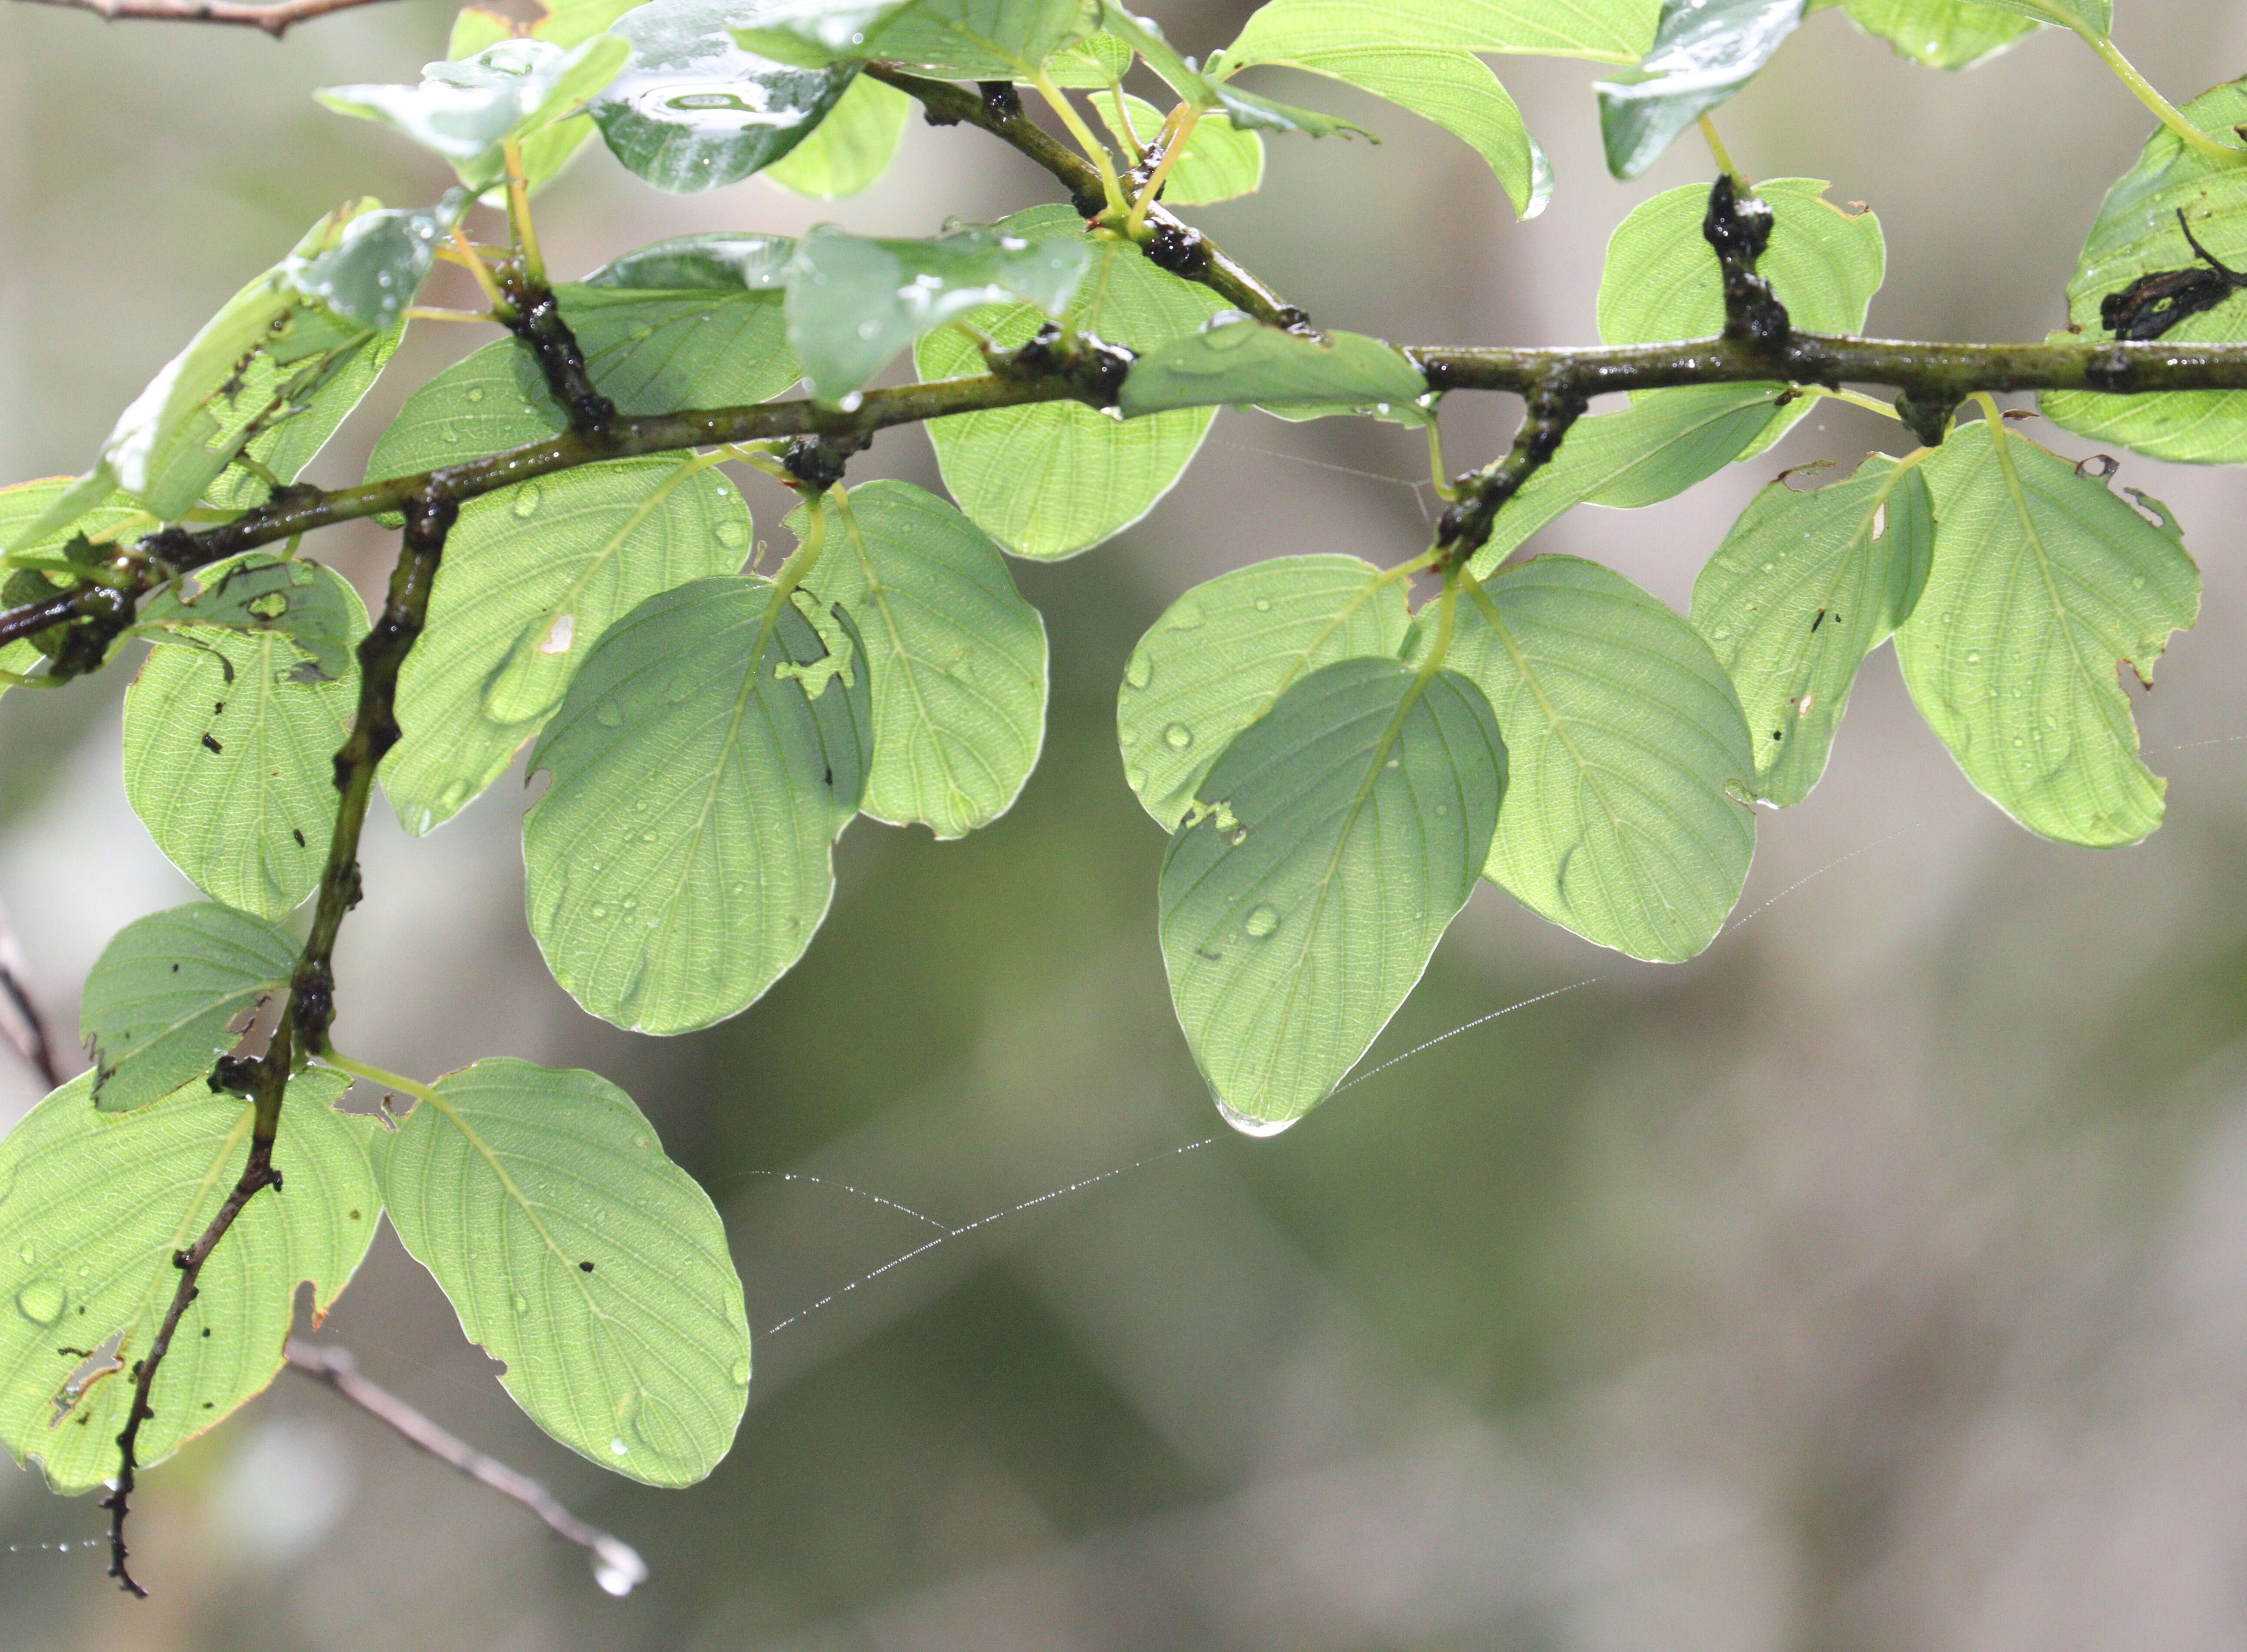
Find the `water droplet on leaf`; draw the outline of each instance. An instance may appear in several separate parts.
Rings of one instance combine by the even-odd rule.
[[[1245,932],[1252,937],[1261,939],[1270,935],[1280,926],[1281,914],[1274,905],[1266,903],[1258,905],[1247,914],[1243,925]]]
[[[1297,1121],[1294,1119],[1273,1121],[1255,1117],[1233,1109],[1221,1098],[1216,1098],[1217,1108],[1220,1115],[1232,1128],[1244,1135],[1258,1138],[1267,1138],[1276,1136],[1291,1128]]]
[[[1182,723],[1173,722],[1164,730],[1164,738],[1166,743],[1174,749],[1182,751],[1192,746],[1194,738],[1192,730]]]
[[[48,1279],[38,1279],[23,1287],[17,1294],[16,1302],[18,1311],[32,1323],[42,1326],[52,1325],[61,1317],[67,1302],[67,1292],[61,1284]]]

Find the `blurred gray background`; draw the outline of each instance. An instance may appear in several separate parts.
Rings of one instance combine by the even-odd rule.
[[[2138,707],[2170,822],[2142,849],[2095,855],[2031,839],[1972,793],[1912,712],[1886,652],[1870,662],[1827,782],[1803,808],[1767,817],[1739,928],[1682,969],[1632,965],[1480,890],[1376,1059],[1539,993],[1588,981],[1387,1068],[1271,1143],[1223,1131],[1168,1014],[1152,901],[1161,839],[1126,789],[1112,734],[1114,686],[1136,635],[1184,585],[1256,557],[1323,550],[1395,560],[1426,542],[1422,455],[1392,429],[1225,414],[1187,481],[1123,539],[1068,565],[1017,570],[1055,638],[1052,738],[1013,814],[961,844],[861,822],[843,839],[837,905],[802,965],[743,1017],[686,1040],[635,1040],[580,1014],[545,975],[521,920],[520,787],[507,782],[433,838],[411,843],[379,804],[340,962],[348,1048],[427,1077],[487,1054],[593,1067],[631,1089],[725,1212],[759,1333],[751,1409],[731,1457],[691,1492],[635,1488],[550,1444],[515,1410],[431,1284],[386,1235],[328,1328],[377,1376],[641,1546],[654,1576],[628,1601],[600,1594],[580,1553],[296,1377],[149,1478],[137,1521],[150,1603],[123,1601],[102,1578],[98,1512],[0,1467],[0,1645],[17,1649],[1330,1649],[1726,1652],[2233,1648],[2247,1642],[2247,700],[2242,477],[2130,462],[2121,477],[2170,502],[2208,577],[2204,613]],[[311,105],[315,85],[408,77],[442,47],[449,10],[406,0],[264,37],[0,7],[0,479],[81,469],[119,409],[221,301],[341,198],[428,201],[445,180],[399,141]],[[1874,331],[1950,339],[2041,337],[2106,184],[2130,164],[2151,123],[2079,43],[2052,32],[1964,77],[1919,70],[1822,14],[1721,120],[1751,174],[1818,175],[1881,213],[1892,259]],[[1293,89],[1374,126],[1382,145],[1274,141],[1266,194],[1194,215],[1319,319],[1413,342],[1588,342],[1604,239],[1636,200],[1710,172],[1691,142],[1628,188],[1600,165],[1589,65],[1500,64],[1560,174],[1551,212],[1520,225],[1472,153],[1432,128],[1320,83]],[[189,897],[124,803],[117,718],[127,670],[0,707],[0,890],[45,1008],[66,1035],[86,966],[120,924]],[[922,233],[1055,197],[1049,181],[978,133],[913,125],[899,167],[871,195],[829,208],[755,181],[700,200],[657,196],[592,147],[543,201],[543,238],[560,272],[697,228]],[[1731,516],[1782,466],[1895,441],[1894,427],[1844,409],[1808,420],[1779,451],[1645,513],[1578,512],[1536,544],[1606,559],[1679,607]],[[2233,0],[2128,0],[2121,41],[2178,100],[2247,66],[2247,16]],[[484,332],[425,327],[313,475],[347,482],[405,390]],[[1490,456],[1514,408],[1458,398],[1446,418],[1454,466]],[[805,1313],[933,1230],[835,1181],[956,1225],[1013,1212]],[[1158,16],[1185,50],[1222,44],[1247,7],[1171,2]],[[372,590],[391,548],[359,524],[312,548]],[[865,471],[936,481],[923,437],[884,434]],[[0,1123],[38,1088],[0,1050]],[[775,535],[786,501],[760,483],[760,527]],[[1035,1195],[1138,1165],[1024,1211]]]

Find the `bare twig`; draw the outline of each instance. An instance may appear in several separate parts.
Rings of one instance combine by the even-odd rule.
[[[362,1375],[348,1348],[290,1339],[285,1355],[292,1369],[324,1382],[413,1444],[464,1474],[522,1505],[559,1536],[591,1553],[597,1581],[611,1594],[623,1595],[649,1575],[642,1556],[619,1539],[578,1519],[543,1484],[463,1442],[415,1408]]]
[[[27,1063],[38,1073],[51,1091],[64,1082],[44,1022],[25,985],[26,964],[6,917],[4,908],[0,908],[0,993],[14,1014],[0,1017],[0,1027]]]
[[[92,11],[107,21],[140,20],[207,23],[256,27],[277,40],[296,23],[372,3],[380,0],[273,0],[273,3],[242,3],[236,0],[33,0],[37,3]]]

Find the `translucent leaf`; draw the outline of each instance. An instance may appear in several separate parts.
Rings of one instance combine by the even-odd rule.
[[[2207,268],[2186,240],[2177,213],[2186,212],[2195,236],[2209,254],[2235,269],[2247,266],[2247,166],[2217,160],[2191,149],[2164,126],[2147,144],[2136,165],[2107,191],[2067,290],[2071,323],[2086,338],[2113,338],[2101,315],[2103,303],[2149,275]],[[2184,462],[2232,464],[2247,462],[2247,391],[2209,391],[2125,396],[2083,392],[2046,393],[2039,406],[2055,422],[2091,440],[2125,446],[2148,455]],[[2179,345],[2247,342],[2247,294],[2234,289],[2209,309],[2178,318],[2158,336]],[[2228,144],[2239,142],[2236,128],[2247,124],[2247,85],[2236,82],[2216,87],[2183,106],[2192,123]]]
[[[149,915],[129,924],[112,939],[89,974],[82,996],[81,1031],[95,1065],[92,1082],[95,1104],[106,1113],[133,1110],[208,1074],[217,1056],[233,1048],[238,1038],[228,1030],[237,1016],[289,985],[300,951],[296,940],[275,924],[224,906],[201,902]]]
[[[1199,804],[1173,836],[1160,876],[1161,939],[1178,1017],[1223,1114],[1248,1134],[1275,1134],[1329,1095],[1408,995],[1481,870],[1506,783],[1506,755],[1488,702],[1470,680],[1444,670],[1423,683],[1395,659],[1352,659],[1328,665],[1297,680],[1222,754],[1197,791]]]
[[[1491,167],[1523,219],[1537,216],[1548,201],[1553,181],[1548,160],[1529,133],[1511,96],[1487,66],[1469,51],[1356,43],[1356,32],[1306,28],[1268,35],[1252,58],[1240,57],[1238,46],[1227,55],[1227,74],[1256,62],[1291,66],[1355,85],[1433,122],[1471,145]]]
[[[1047,60],[1043,70],[1058,87],[1076,89],[1106,88],[1121,81],[1137,58],[1134,47],[1104,28],[1065,48]]]
[[[753,233],[706,232],[659,242],[621,256],[586,276],[583,290],[618,290],[670,293],[691,291],[715,296],[762,294],[775,297],[785,291],[787,269],[796,245],[791,237]]]
[[[1212,112],[1199,118],[1164,181],[1161,200],[1171,207],[1209,204],[1253,194],[1261,185],[1265,160],[1261,138],[1253,131],[1237,131],[1222,113]],[[1114,97],[1096,97],[1092,100],[1104,124],[1129,160],[1137,160],[1161,133],[1166,113],[1135,96],[1125,94],[1123,102],[1130,121],[1129,129],[1118,121]]]
[[[411,304],[429,269],[440,228],[454,210],[404,214],[374,211],[371,201],[333,213],[310,230],[290,256],[242,288],[121,414],[92,472],[55,499],[42,515],[19,530],[24,544],[68,528],[121,488],[167,522],[182,517],[242,450],[307,404]]]
[[[1734,686],[1700,636],[1668,606],[1614,571],[1574,557],[1543,556],[1505,570],[1485,586],[1490,606],[1464,601],[1446,664],[1473,680],[1487,697],[1506,734],[1511,778],[1484,874],[1536,912],[1597,943],[1650,961],[1681,962],[1708,946],[1738,899],[1752,857],[1756,830],[1749,804],[1755,760]]]
[[[122,1117],[88,1106],[90,1074],[57,1089],[0,1139],[0,1436],[19,1463],[42,1462],[51,1490],[70,1496],[96,1489],[119,1472],[118,1437],[132,1402],[132,1367],[152,1345],[180,1277],[173,1258],[199,1236],[232,1189],[247,1158],[253,1110],[247,1102],[196,1082]],[[364,1146],[367,1123],[331,1110],[349,1082],[331,1073],[305,1073],[290,1081],[273,1159],[287,1191],[263,1192],[246,1207],[207,1263],[152,1390],[153,1412],[136,1442],[142,1468],[159,1463],[262,1391],[280,1370],[300,1281],[311,1285],[313,1323],[324,1317],[364,1257],[381,1208]]]
[[[1824,771],[1861,662],[1913,611],[1929,572],[1935,529],[1932,500],[1920,469],[1875,454],[1850,479],[1804,493],[1775,481],[1748,507],[1695,582],[1691,617],[1738,690],[1755,749],[1759,795],[1782,807],[1802,802]]]
[[[1124,422],[1077,404],[1052,403],[947,417],[926,425],[947,488],[971,519],[1016,555],[1048,561],[1068,556],[1100,543],[1142,518],[1185,473],[1216,414],[1213,408],[1185,409]],[[1210,290],[1158,270],[1133,248],[1110,241],[1085,242],[1081,219],[1067,205],[1031,208],[994,228],[1029,239],[1089,245],[1094,264],[1069,309],[1068,325],[1146,353],[1195,331],[1222,305]],[[925,336],[915,348],[916,369],[925,381],[987,372],[974,342],[946,329]],[[975,323],[1005,345],[1024,343],[1045,319],[1040,311],[1026,306],[975,317]]]
[[[1227,572],[1193,588],[1175,601],[1135,646],[1118,691],[1117,734],[1129,782],[1146,809],[1165,830],[1174,830],[1189,812],[1200,783],[1241,731],[1268,712],[1282,693],[1301,678],[1340,659],[1397,655],[1409,623],[1405,586],[1362,559],[1336,554],[1279,557]]]
[[[1738,92],[1802,22],[1805,0],[1665,0],[1657,34],[1650,51],[1630,79],[1597,85],[1606,155],[1610,172],[1619,179],[1635,178],[1656,161],[1680,133]]]
[[[856,76],[851,65],[808,71],[758,56],[738,46],[725,24],[742,10],[736,0],[652,0],[623,16],[613,31],[632,47],[624,69],[592,102],[591,113],[613,154],[634,174],[671,194],[693,194],[736,182],[789,154],[837,105]]]
[[[522,138],[575,113],[620,72],[632,50],[623,39],[604,33],[568,50],[549,40],[510,39],[494,44],[465,60],[427,63],[418,85],[366,84],[332,86],[314,92],[315,99],[333,111],[386,124],[450,162],[464,184],[480,191],[504,176],[503,144],[509,138]]]
[[[1725,318],[1719,266],[1700,229],[1708,202],[1706,187],[1689,184],[1657,195],[1635,208],[1611,238],[1597,304],[1601,337],[1609,344],[1651,343],[1713,336],[1722,331]],[[1861,332],[1885,273],[1885,241],[1877,215],[1865,209],[1852,215],[1823,199],[1823,180],[1784,178],[1759,181],[1756,194],[1773,209],[1774,223],[1769,248],[1758,263],[1798,329],[1844,335]],[[1764,451],[1811,409],[1806,397],[1781,406],[1745,457]],[[1645,402],[1695,393],[1690,389],[1634,393],[1634,401]]]
[[[501,1382],[529,1416],[552,1437],[604,1467],[646,1484],[676,1488],[702,1480],[728,1451],[746,1404],[751,1349],[741,1289],[720,1218],[705,1191],[662,1151],[652,1127],[627,1095],[596,1074],[503,1059],[483,1061],[446,1077],[406,1116],[381,1164],[386,1205],[401,1242],[447,1292],[466,1335],[505,1366]]]
[[[787,62],[818,65],[879,58],[953,79],[1002,79],[1027,74],[1062,50],[1090,35],[1100,23],[1099,0],[768,0],[747,18],[737,18],[733,31],[744,48]]]
[[[840,199],[862,192],[884,174],[894,158],[914,101],[908,95],[863,75],[852,81],[842,99],[809,137],[764,172],[768,180],[799,195],[823,200]]]
[[[304,657],[302,670],[288,653],[277,659],[283,674],[296,679],[336,681],[352,668],[351,652],[366,629],[364,606],[346,581],[318,563],[255,551],[203,568],[185,577],[195,585],[191,593],[179,581],[160,590],[142,606],[138,621],[141,629],[167,628],[190,644],[210,643],[209,631],[222,631],[250,638],[283,638]]]
[[[830,658],[828,643],[794,604],[775,605],[768,582],[743,576],[700,580],[647,599],[614,625],[588,657],[531,757],[531,768],[550,770],[553,784],[525,821],[529,923],[556,978],[588,1011],[638,1031],[678,1034],[725,1019],[751,1004],[800,956],[832,897],[831,843],[856,814],[871,753],[871,686],[848,616],[822,621],[848,657]]]
[[[792,244],[769,236],[711,236],[659,244],[597,275],[588,283],[556,290],[562,313],[576,331],[594,385],[625,413],[634,415],[741,405],[767,399],[793,386],[802,372],[787,345],[781,290],[764,282],[771,252]],[[408,398],[369,456],[370,481],[410,474],[550,439],[566,430],[566,420],[528,349],[510,338],[485,346],[434,377]],[[670,290],[647,290],[645,277],[677,284]]]
[[[1048,649],[1042,617],[1018,595],[999,546],[949,503],[905,481],[881,480],[849,490],[847,514],[827,495],[824,550],[811,582],[823,601],[840,605],[855,620],[872,679],[873,757],[860,806],[864,812],[891,823],[922,823],[941,838],[957,838],[1010,809],[1035,764],[1044,735]],[[808,505],[789,518],[789,527],[802,533]]]
[[[204,596],[175,607],[124,701],[123,773],[126,797],[158,845],[176,867],[215,900],[266,918],[283,918],[314,891],[324,864],[338,806],[332,758],[348,736],[359,695],[358,668],[348,650],[368,628],[365,611],[350,584],[331,570],[302,562],[258,567],[261,553],[214,570]],[[318,634],[288,631],[289,611],[261,625],[258,606],[280,599],[318,621]],[[186,623],[206,603],[222,604],[221,624]],[[229,607],[248,623],[224,623]],[[306,644],[318,644],[317,659],[306,659]],[[242,588],[270,586],[261,597]]]
[[[381,767],[382,785],[406,831],[420,836],[449,819],[505,772],[516,751],[543,729],[579,666],[615,620],[660,590],[738,569],[748,556],[754,536],[751,515],[732,482],[692,457],[659,456],[579,468],[465,503],[432,590],[427,634],[400,670],[397,712],[404,734]]]
[[[220,509],[247,510],[268,502],[274,482],[294,482],[368,393],[402,342],[405,326],[402,322],[369,341],[304,399],[275,414],[243,448],[241,457],[255,464],[237,462],[221,474],[206,492],[206,500]],[[263,362],[256,371],[267,374],[277,371]]]
[[[2093,848],[2139,842],[2161,824],[2166,782],[2144,767],[2128,700],[2116,677],[2120,662],[2148,684],[2171,634],[2196,622],[2200,577],[2165,507],[2141,498],[2163,520],[2157,527],[2095,478],[2027,439],[1977,422],[1956,432],[1923,465],[1935,499],[1936,533],[1931,574],[1910,618],[1896,631],[1897,654],[1914,701],[1975,786],[2024,825],[2045,836]]]
[[[1153,72],[1192,107],[1223,112],[1232,126],[1240,131],[1299,132],[1315,139],[1335,135],[1368,135],[1364,128],[1338,117],[1279,103],[1231,85],[1220,76],[1206,76],[1171,47],[1153,19],[1137,16],[1111,2],[1103,12],[1106,29],[1136,51]]]
[[[1355,333],[1334,332],[1315,340],[1230,312],[1221,312],[1209,325],[1144,354],[1131,365],[1120,395],[1120,407],[1128,419],[1183,406],[1272,403],[1350,407],[1413,403],[1428,391],[1424,377],[1404,352],[1382,340]]]
[[[1847,0],[1846,13],[1865,32],[1889,43],[1898,54],[1940,69],[1956,70],[1972,66],[2005,50],[2039,26],[2032,17],[1999,10],[1980,0]],[[1818,7],[1835,3],[1835,0],[1814,0]]]
[[[2098,37],[2111,34],[2113,14],[2112,0],[1977,0],[1978,3],[2038,20],[2055,22],[2072,27],[2078,26]]]
[[[1772,422],[1772,389],[1769,386],[1689,386],[1652,395],[1645,402],[1615,413],[1581,418],[1573,425],[1554,460],[1533,474],[1526,488],[1501,509],[1489,540],[1471,565],[1483,577],[1516,548],[1575,506],[1588,502],[1612,508],[1635,509],[1665,501],[1720,470],[1766,431]]]
[[[823,224],[801,239],[788,273],[786,304],[789,342],[816,398],[833,403],[858,390],[912,341],[980,306],[1017,301],[1034,305],[1049,317],[1064,314],[1094,262],[1093,248],[1083,236],[1027,238],[1001,226],[956,232],[924,241],[867,239]]]
[[[1320,51],[1367,45],[1446,47],[1478,51],[1584,58],[1615,63],[1636,63],[1653,38],[1659,0],[1590,0],[1586,3],[1554,4],[1552,0],[1386,0],[1376,6],[1361,0],[1272,0],[1253,13],[1240,35],[1225,52],[1227,64],[1284,59],[1302,50]]]
[[[9,562],[18,567],[37,565],[61,572],[77,567],[69,547],[81,535],[98,545],[120,541],[128,543],[138,536],[138,530],[154,529],[159,523],[153,515],[123,495],[113,495],[74,515],[68,524],[55,529],[33,531],[53,511],[58,502],[81,482],[79,477],[51,477],[0,488],[0,543],[9,547]]]

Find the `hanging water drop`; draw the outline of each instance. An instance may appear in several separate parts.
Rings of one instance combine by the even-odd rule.
[[[1236,1110],[1219,1096],[1216,1100],[1217,1109],[1227,1124],[1243,1135],[1261,1139],[1274,1137],[1288,1130],[1298,1121],[1293,1118],[1275,1121],[1259,1118]]]

